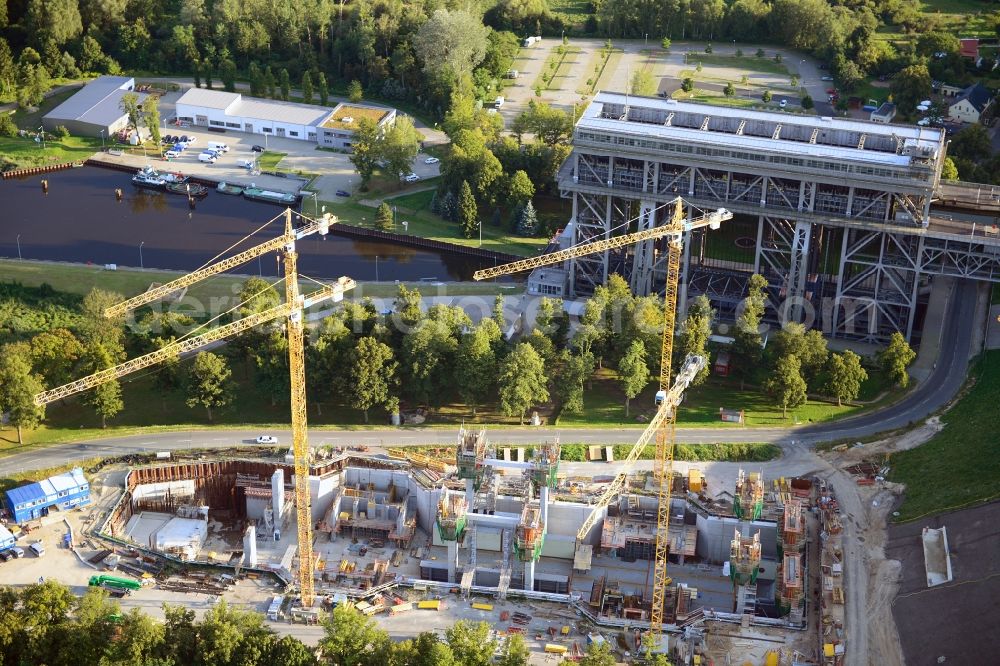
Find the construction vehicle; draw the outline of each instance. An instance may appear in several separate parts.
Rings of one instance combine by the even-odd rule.
[[[657,635],[662,631],[664,607],[667,589],[672,582],[667,575],[668,535],[676,411],[685,390],[707,361],[701,357],[688,355],[671,386],[671,364],[681,260],[683,233],[702,228],[718,229],[722,222],[732,218],[732,212],[722,208],[692,219],[685,217],[682,198],[674,199],[674,215],[666,224],[641,231],[578,245],[548,254],[478,271],[473,276],[476,281],[560,263],[578,257],[661,238],[666,238],[666,271],[659,389],[656,395],[657,410],[647,427],[624,460],[624,467],[602,494],[577,533],[577,554],[574,560],[574,569],[589,569],[591,546],[584,544],[584,540],[612,500],[620,496],[628,474],[650,440],[655,436],[656,452],[653,471],[658,490],[657,526],[650,621],[650,632]]]
[[[315,560],[313,552],[311,511],[308,479],[309,457],[307,430],[303,334],[303,313],[309,307],[328,300],[341,301],[345,292],[355,287],[355,281],[345,276],[332,285],[321,284],[320,288],[307,296],[300,294],[295,241],[317,233],[325,236],[336,219],[328,214],[316,221],[299,214],[303,224],[293,227],[293,212],[288,208],[284,212],[284,232],[276,237],[230,257],[208,265],[161,286],[107,308],[104,315],[109,318],[119,317],[131,310],[161,299],[211,276],[224,272],[273,251],[281,251],[284,266],[285,302],[262,312],[251,314],[193,337],[184,337],[157,350],[59,387],[44,391],[34,397],[35,404],[40,406],[98,386],[142,369],[196,350],[212,342],[223,340],[274,320],[286,319],[291,387],[291,423],[294,459],[301,602],[304,607],[311,607],[314,600],[314,572]],[[279,215],[260,228],[278,220]]]
[[[129,578],[106,575],[94,575],[89,580],[88,585],[92,587],[102,587],[110,589],[133,590],[139,590],[142,586],[140,582]]]

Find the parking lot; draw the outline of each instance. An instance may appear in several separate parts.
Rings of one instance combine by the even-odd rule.
[[[151,157],[154,166],[243,185],[253,182],[259,186],[286,191],[296,191],[306,184],[310,175],[320,175],[312,185],[321,199],[333,200],[338,189],[355,194],[361,180],[347,154],[320,149],[313,142],[233,131],[216,132],[203,127],[181,127],[163,123],[161,135],[185,135],[195,140],[179,157],[163,162],[158,162],[158,157]],[[305,180],[297,181],[252,174],[240,164],[258,155],[251,150],[256,144],[268,151],[286,154],[277,165],[281,171],[304,175]],[[426,154],[418,153],[411,170],[420,178],[413,186],[422,181],[439,175],[439,164],[425,164]],[[225,142],[230,149],[214,164],[199,162],[198,156],[209,142]],[[161,114],[166,119],[175,116],[175,104],[181,93],[166,93],[161,99]]]

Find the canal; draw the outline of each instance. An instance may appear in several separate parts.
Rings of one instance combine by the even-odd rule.
[[[134,188],[129,174],[91,166],[0,182],[0,257],[64,261],[179,270],[195,270],[274,217],[282,216],[235,249],[243,250],[280,234],[283,228],[282,208],[212,191],[191,210],[184,196]],[[338,236],[335,232],[324,238],[313,236],[298,242],[300,273],[321,280],[345,275],[364,281],[469,280],[473,272],[494,262],[456,254]],[[276,254],[243,267],[240,272],[277,276]],[[49,181],[49,193],[43,193],[40,182],[43,177]],[[124,200],[117,201],[113,191],[121,187]]]

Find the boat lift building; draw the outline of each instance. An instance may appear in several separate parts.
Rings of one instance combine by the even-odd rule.
[[[690,206],[711,210],[723,205],[737,216],[719,232],[694,231],[685,233],[679,306],[700,293],[708,296],[723,319],[732,319],[745,294],[750,273],[761,273],[769,280],[768,317],[773,321],[783,318],[808,322],[832,336],[881,343],[897,330],[908,337],[917,325],[918,304],[935,274],[1000,282],[1000,229],[939,213],[933,208],[945,154],[945,134],[940,129],[725,107],[603,92],[595,97],[573,129],[574,150],[556,175],[562,196],[572,199],[571,244],[581,244],[668,223],[678,195]],[[639,244],[567,261],[566,293],[572,298],[588,296],[614,272],[623,276],[638,295],[661,291],[665,274],[664,240]]]

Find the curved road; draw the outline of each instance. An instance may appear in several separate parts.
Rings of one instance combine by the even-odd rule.
[[[949,300],[940,341],[941,354],[930,376],[900,401],[877,411],[827,424],[778,429],[768,428],[682,428],[677,430],[677,441],[683,443],[744,442],[771,442],[787,448],[792,443],[808,444],[837,439],[860,438],[906,426],[940,409],[959,391],[965,379],[973,332],[973,320],[977,298],[975,281],[958,282]],[[222,448],[251,443],[262,431],[244,429],[173,432],[115,437],[83,443],[69,443],[10,455],[0,459],[0,474],[50,467],[97,456],[197,448]],[[315,429],[309,434],[313,446],[342,446],[363,444],[374,447],[454,443],[458,429],[405,428],[361,431]],[[597,443],[622,444],[636,441],[640,428],[586,429],[558,428],[515,428],[491,430],[490,439],[497,444],[528,444],[556,436],[564,443]],[[283,444],[291,441],[289,431],[269,431]]]

